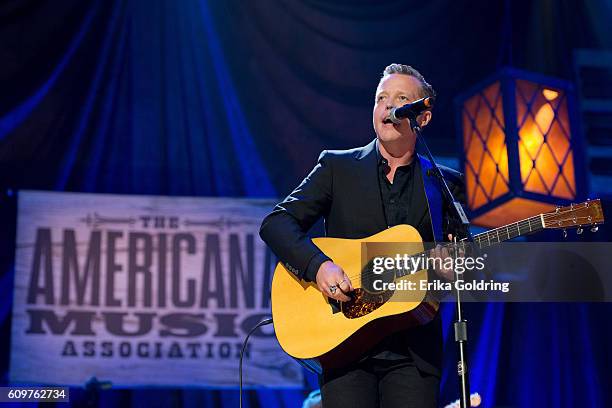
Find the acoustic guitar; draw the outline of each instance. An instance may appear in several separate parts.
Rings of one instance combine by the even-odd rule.
[[[338,302],[323,295],[318,289],[315,283],[302,281],[280,263],[276,266],[271,288],[271,303],[275,332],[282,349],[291,356],[298,359],[316,359],[321,366],[329,368],[342,366],[355,359],[391,333],[431,321],[439,309],[439,303],[427,296],[427,290],[412,290],[409,302],[402,298],[401,291],[386,290],[375,293],[364,289],[363,278],[369,273],[364,271],[361,256],[362,243],[386,243],[411,242],[412,255],[425,252],[422,240],[416,229],[408,225],[399,225],[363,239],[316,238],[312,241],[337,264],[341,266],[352,282],[355,290],[351,294],[351,301]],[[546,229],[579,228],[579,234],[584,226],[590,226],[594,231],[604,220],[600,199],[564,207],[475,235],[474,243],[481,248]],[[409,274],[395,273],[395,284],[402,280],[419,281],[427,279],[427,270]]]

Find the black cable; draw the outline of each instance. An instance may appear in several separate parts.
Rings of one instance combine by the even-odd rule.
[[[244,354],[248,341],[250,337],[259,327],[273,323],[272,317],[267,319],[263,319],[252,328],[247,335],[243,343],[242,348],[240,353],[239,368],[239,391],[240,395],[239,400],[239,407],[242,408],[243,378],[243,358]]]

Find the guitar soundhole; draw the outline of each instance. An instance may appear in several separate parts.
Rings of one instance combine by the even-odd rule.
[[[386,291],[376,294],[370,293],[361,288],[356,288],[351,294],[351,300],[342,303],[342,312],[346,318],[353,319],[366,315],[379,308],[391,298],[393,294],[393,291]]]

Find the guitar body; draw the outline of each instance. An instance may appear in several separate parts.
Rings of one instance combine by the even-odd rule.
[[[437,312],[439,304],[426,299],[427,291],[411,291],[410,301],[406,301],[399,292],[388,291],[373,295],[363,290],[362,281],[362,242],[410,243],[411,255],[423,251],[422,239],[416,229],[407,225],[399,225],[363,239],[316,238],[312,241],[337,264],[341,266],[351,280],[355,291],[350,302],[341,303],[331,300],[321,293],[314,282],[309,283],[300,280],[280,263],[276,267],[271,288],[272,300],[272,312],[276,335],[281,346],[289,355],[301,359],[317,359],[324,368],[340,367],[356,360],[373,346],[391,333],[431,321]],[[427,271],[422,271],[396,279],[396,283],[402,280],[418,281],[427,278]]]

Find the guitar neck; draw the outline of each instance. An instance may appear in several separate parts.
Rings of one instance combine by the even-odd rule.
[[[511,224],[503,226],[481,233],[474,235],[474,241],[481,249],[490,246],[494,244],[503,242],[521,236],[526,235],[540,231],[545,228],[543,213]]]
[[[535,233],[547,228],[551,229],[574,228],[589,225],[593,227],[592,231],[596,231],[598,225],[604,222],[603,213],[600,200],[590,200],[577,205],[573,204],[565,207],[559,207],[554,211],[533,216],[529,218],[474,235],[474,242],[481,249],[521,236]],[[435,257],[435,249],[430,249],[411,256],[416,258],[424,256]],[[396,270],[396,277],[404,276],[411,272],[408,270]],[[447,243],[443,245],[450,245],[451,247],[452,243]]]
[[[480,249],[521,236],[541,231],[545,228],[544,221],[544,215],[540,214],[517,222],[500,227],[478,234],[474,235],[474,243],[478,245]],[[435,257],[435,248],[411,255],[412,258],[418,258],[424,255],[427,257]],[[399,269],[395,271],[395,277],[398,278],[412,273],[410,269]],[[452,245],[452,243],[446,243],[448,246]]]

